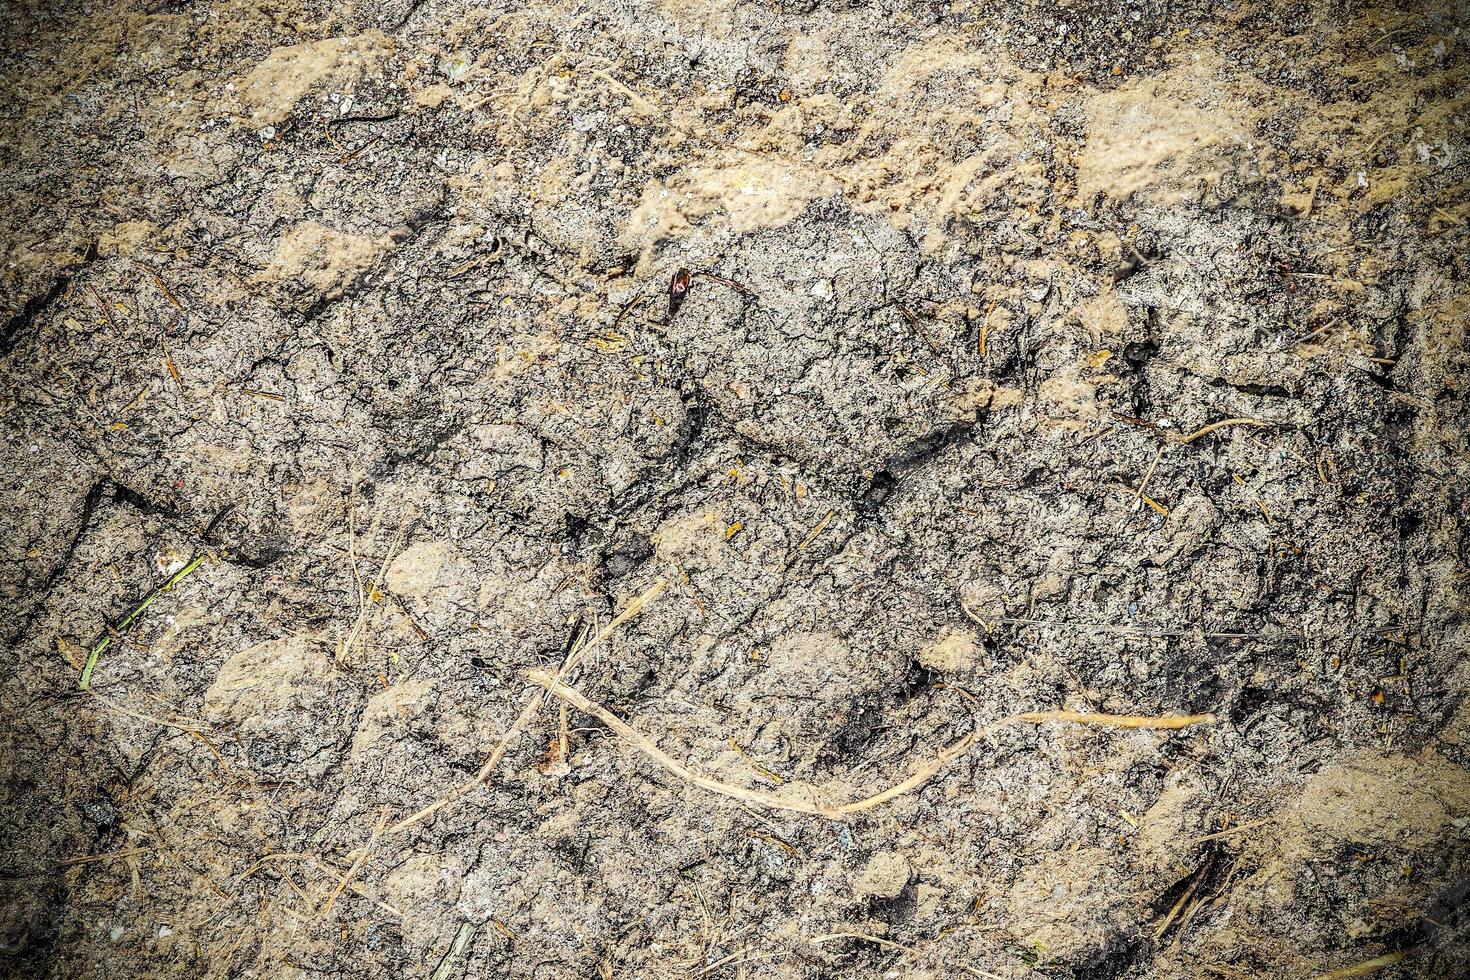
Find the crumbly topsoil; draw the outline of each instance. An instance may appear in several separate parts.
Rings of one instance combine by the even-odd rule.
[[[1466,601],[1469,37],[1463,5],[1407,10],[1358,4],[650,2],[483,4],[454,0],[17,2],[0,15],[0,646],[0,972],[54,977],[1009,978],[1305,977],[1362,963],[1382,977],[1449,976],[1470,968],[1470,672]],[[1023,710],[1216,715],[1215,723],[1165,731],[1048,723],[997,728],[912,792],[841,820],[722,797],[660,767],[601,722],[550,697],[485,781],[405,828],[392,825],[472,780],[533,691],[524,672],[550,668],[659,579],[668,587],[562,679],[694,770],[726,784],[829,806],[895,785],[975,728]],[[665,286],[681,266],[696,273],[686,303],[669,317]],[[206,559],[122,627],[151,590],[200,555]],[[89,692],[80,669],[107,631]]]

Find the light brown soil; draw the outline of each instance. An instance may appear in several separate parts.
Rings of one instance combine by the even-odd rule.
[[[29,3],[7,10],[0,70],[0,637],[0,972],[43,977],[1000,978],[1307,977],[1373,960],[1378,977],[1453,976],[1470,969],[1470,666],[1467,651],[1467,244],[1470,96],[1465,11],[1333,4],[600,2],[489,7],[455,0]],[[604,706],[691,773],[822,810],[797,813],[695,786],[553,693],[481,782],[474,778],[536,690],[527,671],[556,668],[574,653],[562,684]],[[1213,712],[1214,723],[1169,730],[1032,722],[995,728],[908,794],[836,820],[831,807],[896,785],[965,735],[1017,712],[1054,709],[1148,716]],[[668,587],[594,649],[577,646],[660,579]],[[201,554],[206,560],[122,626],[153,589]],[[674,316],[665,289],[681,266],[697,274]],[[85,692],[78,677],[95,644],[111,635]]]

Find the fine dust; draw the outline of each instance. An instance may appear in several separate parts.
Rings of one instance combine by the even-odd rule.
[[[478,6],[461,0],[19,2],[0,41],[0,640],[0,975],[23,977],[503,977],[541,980],[911,978],[1451,977],[1470,971],[1470,623],[1467,619],[1470,36],[1463,6],[1338,4],[641,2]],[[1021,712],[1060,710],[1084,721],[996,725]],[[833,804],[904,789],[839,819]],[[676,313],[667,289],[681,268],[692,277]]]

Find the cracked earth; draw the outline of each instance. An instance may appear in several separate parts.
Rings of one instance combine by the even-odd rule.
[[[0,970],[22,977],[1081,978],[1448,976],[1470,967],[1470,726],[1467,606],[1467,27],[1464,7],[1378,8],[1347,4],[632,2],[626,3],[19,1],[8,8],[0,66],[0,637],[9,656],[0,683]],[[602,722],[554,696],[518,730],[532,669],[554,670],[578,651],[564,682],[712,781],[788,799],[852,800],[900,783],[958,740],[1020,710],[1214,718],[1174,730],[1049,723],[995,729],[906,794],[842,819],[737,801],[670,772]],[[667,587],[594,648],[580,645],[659,581]],[[672,316],[667,285],[680,268],[694,276]],[[489,778],[475,777],[512,730]]]

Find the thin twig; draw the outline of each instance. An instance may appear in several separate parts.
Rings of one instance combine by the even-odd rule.
[[[1016,714],[973,731],[946,748],[906,779],[879,793],[859,800],[834,806],[809,800],[754,790],[719,781],[682,763],[659,748],[653,740],[546,671],[533,669],[525,675],[555,696],[599,720],[639,751],[678,777],[709,792],[775,809],[786,810],[839,819],[847,814],[868,810],[920,788],[950,763],[961,756],[977,742],[1000,728],[1017,723],[1069,722],[1110,727],[1170,730],[1214,722],[1214,714],[1178,715],[1155,717],[1055,711]],[[815,788],[792,784],[795,792],[804,792],[815,801],[822,796]]]
[[[1006,980],[998,975],[964,963],[959,963],[960,968],[974,976],[987,980]]]
[[[341,643],[337,652],[336,659],[339,664],[345,664],[371,617],[373,603],[379,601],[373,597],[380,595],[386,578],[388,568],[407,531],[407,523],[401,525],[397,534],[384,554],[377,577],[369,581],[370,592],[364,593],[362,579],[357,568],[357,558],[354,551],[351,511],[349,511],[349,552],[351,571],[356,585],[358,600],[358,614],[349,633]]]
[[[641,752],[680,778],[708,791],[773,808],[827,816],[835,819],[839,813],[836,809],[801,800],[788,799],[768,793],[746,789],[721,782],[689,768],[659,749],[654,742],[598,704],[590,700],[546,671],[531,671],[526,674],[529,679],[543,686],[547,692],[565,701],[584,713],[597,718]]]
[[[798,545],[796,551],[801,552],[813,541],[820,535],[834,514],[834,510],[829,509],[825,514]]]
[[[1017,618],[1000,618],[993,621],[998,624],[1028,626],[1043,628],[1061,628],[1088,629],[1145,636],[1156,636],[1179,637],[1196,635],[1194,630],[1166,630],[1089,621],[1063,621]],[[1198,634],[1204,638],[1225,639],[1276,638],[1281,634],[1273,632],[1206,632]],[[985,625],[973,612],[967,612],[971,618]]]
[[[746,946],[733,953],[729,954],[710,964],[700,971],[700,976],[706,975],[725,965],[749,952],[754,947]]]
[[[1264,818],[1195,838],[1191,843],[1202,843],[1232,835],[1249,830],[1274,822],[1274,818]]]
[[[295,861],[304,864],[329,877],[339,878],[342,870],[324,864],[311,855],[300,853],[277,852],[265,855],[236,877],[237,881],[242,880],[254,873],[270,861]],[[396,916],[402,917],[403,913],[392,905],[378,898],[356,881],[349,881],[347,888],[377,906]]]
[[[197,719],[187,718],[183,719],[194,724],[187,724],[177,721],[171,721],[121,706],[94,690],[89,690],[89,694],[106,709],[133,718],[171,728],[194,735],[199,735],[203,732],[212,730],[212,726],[207,722]]]
[[[1407,957],[1408,950],[1399,950],[1363,961],[1359,963],[1318,975],[1314,980],[1345,980],[1356,977],[1365,976],[1392,965]]]
[[[444,796],[392,825],[386,830],[386,834],[393,835],[428,818],[441,809],[449,805],[490,777],[509,747],[539,710],[545,693],[539,692],[528,700],[508,731],[504,734],[496,748],[473,778],[453,788]]]
[[[1212,713],[1185,715],[1169,715],[1157,717],[1078,712],[1061,710],[1053,711],[1026,712],[1016,716],[1019,720],[1035,723],[1064,722],[1131,729],[1175,730],[1197,725],[1213,723],[1217,717]]]
[[[1136,492],[1137,499],[1141,504],[1145,499],[1145,490],[1157,467],[1161,459],[1165,448],[1161,446],[1158,451],[1153,461],[1142,480]]]
[[[385,808],[379,818],[369,838],[360,855],[350,868],[344,873],[336,886],[329,895],[316,917],[322,917],[328,914],[336,900],[348,886],[366,862],[383,831],[388,812]]]
[[[1231,426],[1244,425],[1255,427],[1267,427],[1270,423],[1259,420],[1247,418],[1229,418],[1212,423],[1178,439],[1180,444],[1190,444],[1219,429]]]
[[[490,778],[510,746],[540,710],[548,691],[536,690],[527,700],[517,717],[486,761],[471,779],[452,788],[441,798],[390,826],[385,833],[393,835],[426,819]],[[660,578],[648,589],[630,602],[621,613],[591,639],[572,647],[550,684],[552,692],[565,674],[579,664],[590,651],[611,637],[616,628],[638,614],[647,604],[667,587],[667,582]]]
[[[98,862],[133,856],[154,851],[155,847],[136,847],[92,855],[86,855],[67,859],[57,862],[57,867],[66,867]]]
[[[431,980],[445,980],[465,950],[477,929],[471,922],[463,922],[459,928],[449,950],[445,953],[431,976]]]
[[[633,299],[623,306],[613,322],[611,330],[616,331],[621,322],[631,311],[645,301],[643,295],[636,295]]]

